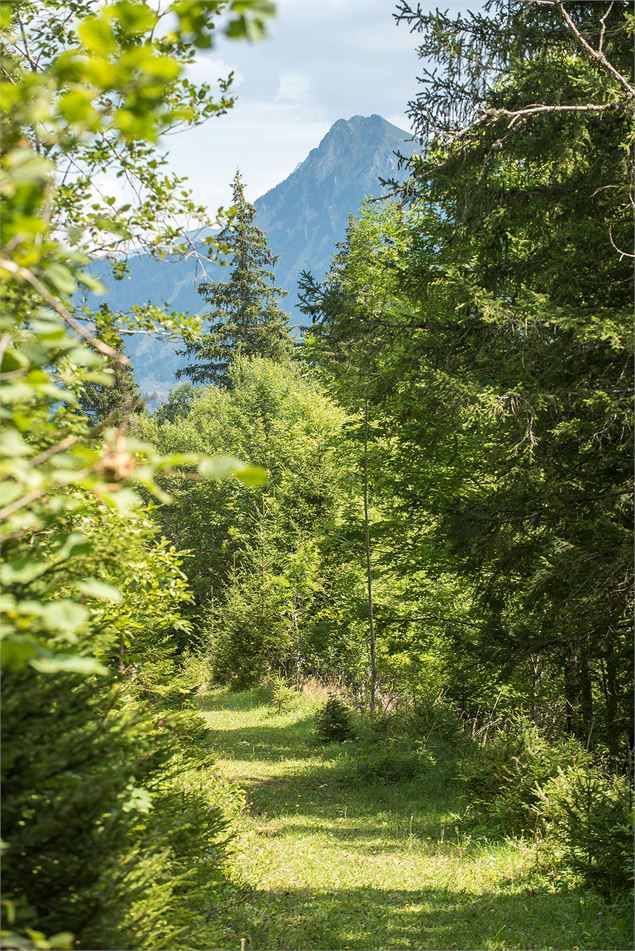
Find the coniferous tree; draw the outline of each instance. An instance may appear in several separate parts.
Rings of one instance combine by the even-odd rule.
[[[347,406],[368,397],[379,418],[384,445],[380,491],[391,506],[392,564],[410,578],[423,566],[455,572],[458,583],[472,586],[469,623],[448,621],[440,640],[456,648],[447,654],[452,698],[468,710],[487,683],[475,663],[456,668],[458,656],[477,657],[508,682],[515,678],[534,716],[557,716],[560,726],[587,742],[605,745],[616,762],[626,754],[632,695],[625,676],[631,651],[630,465],[632,432],[630,355],[632,216],[626,143],[632,138],[632,90],[628,81],[632,26],[624,4],[501,3],[468,19],[401,6],[400,16],[424,37],[419,54],[440,63],[443,85],[429,75],[410,109],[424,149],[412,164],[407,207],[366,212],[354,223],[322,289],[306,274],[301,281],[303,308],[314,320],[306,351],[329,369]],[[410,526],[421,526],[411,546],[398,542],[396,514],[407,513]]]
[[[238,170],[232,184],[234,214],[230,222],[219,234],[219,242],[226,246],[230,255],[231,276],[228,282],[202,282],[198,290],[211,307],[208,317],[211,323],[206,333],[199,342],[189,344],[184,352],[192,361],[177,375],[184,375],[196,382],[228,385],[228,365],[236,355],[265,357],[278,362],[289,358],[293,348],[287,316],[278,304],[286,292],[274,286],[273,268],[277,259],[268,246],[266,234],[254,224],[255,208],[245,197],[243,181]]]

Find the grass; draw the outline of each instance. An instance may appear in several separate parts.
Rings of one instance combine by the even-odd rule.
[[[225,948],[239,948],[243,938],[247,947],[262,949],[463,949],[630,949],[633,927],[629,906],[609,906],[595,895],[577,890],[558,892],[535,873],[533,854],[520,843],[470,838],[456,827],[459,790],[447,766],[440,762],[406,782],[385,781],[356,775],[354,764],[358,752],[354,743],[320,745],[314,734],[314,713],[321,700],[303,693],[287,712],[277,713],[262,689],[237,693],[216,692],[199,697],[199,709],[209,729],[219,773],[246,791],[248,807],[242,821],[232,861],[243,887],[224,909]]]

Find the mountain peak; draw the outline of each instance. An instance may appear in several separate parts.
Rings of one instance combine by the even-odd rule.
[[[347,119],[341,118],[334,123],[321,141],[320,146],[330,138],[337,138],[343,135],[358,135],[398,137],[401,141],[409,137],[408,133],[395,126],[378,114],[372,114],[368,116],[355,115]]]
[[[395,126],[378,114],[367,116],[356,115],[336,121],[320,142],[286,179],[254,202],[257,225],[267,233],[272,251],[278,256],[276,284],[289,292],[285,305],[295,319],[303,319],[297,308],[297,282],[302,270],[310,270],[318,280],[325,274],[337,245],[345,236],[349,216],[358,212],[365,198],[378,196],[382,190],[380,179],[404,178],[406,172],[399,168],[396,153],[411,154],[415,146],[407,132]],[[125,311],[135,304],[167,302],[170,308],[186,312],[200,313],[203,304],[196,290],[200,277],[192,260],[156,261],[147,255],[139,255],[130,260],[131,278],[112,286],[112,309]],[[171,343],[142,336],[127,344],[143,389],[166,391],[173,383],[174,370],[181,364]],[[218,280],[226,279],[227,275],[217,268]]]

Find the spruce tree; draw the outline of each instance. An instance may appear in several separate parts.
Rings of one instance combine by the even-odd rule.
[[[290,357],[293,347],[289,332],[288,318],[278,303],[286,292],[274,286],[273,267],[278,259],[270,250],[265,233],[254,224],[255,208],[245,197],[243,181],[238,170],[232,182],[234,213],[230,222],[219,234],[219,242],[227,247],[230,256],[231,276],[228,282],[202,282],[198,290],[210,307],[208,328],[201,340],[189,344],[184,352],[192,361],[177,375],[184,375],[196,382],[228,385],[228,366],[236,355],[263,357],[282,362]]]

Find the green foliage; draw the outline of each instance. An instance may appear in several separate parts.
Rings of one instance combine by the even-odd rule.
[[[212,309],[206,317],[211,323],[201,339],[187,344],[184,354],[195,361],[178,372],[178,376],[185,375],[198,383],[215,383],[225,386],[230,385],[229,365],[236,356],[263,357],[278,362],[288,360],[294,348],[289,334],[288,318],[277,302],[286,293],[273,286],[274,275],[271,270],[277,259],[270,251],[265,234],[254,224],[255,207],[246,200],[241,176],[237,171],[232,184],[233,195],[232,218],[218,236],[219,244],[230,257],[231,276],[228,282],[203,282],[198,289]]]
[[[234,459],[212,459],[195,454],[160,458],[150,444],[129,437],[126,429],[135,395],[131,370],[121,351],[121,332],[196,332],[196,322],[173,315],[135,313],[125,321],[103,307],[95,316],[78,303],[81,288],[100,295],[104,288],[86,271],[92,255],[114,258],[118,277],[126,266],[122,256],[137,242],[158,254],[178,251],[182,235],[174,223],[181,214],[211,222],[178,178],[165,171],[167,160],[156,148],[161,134],[192,125],[230,108],[229,81],[220,81],[219,96],[188,81],[185,70],[200,49],[210,48],[220,5],[206,0],[175,0],[156,10],[141,2],[29,1],[1,5],[2,125],[0,256],[0,418],[1,622],[3,677],[3,780],[5,929],[19,945],[147,948],[209,946],[218,943],[209,915],[219,901],[226,829],[219,789],[181,790],[178,777],[190,773],[195,787],[203,734],[199,723],[180,710],[187,692],[178,677],[175,648],[189,637],[188,591],[177,554],[150,523],[145,493],[167,500],[155,481],[158,473],[185,465],[202,478],[258,475]],[[234,38],[259,33],[273,8],[262,0],[228,0],[221,30]],[[103,180],[127,182],[121,198],[110,194]]]
[[[316,715],[316,728],[318,736],[326,742],[341,742],[350,739],[354,736],[351,711],[345,703],[332,695]]]
[[[282,677],[279,675],[270,678],[266,685],[271,690],[271,703],[277,713],[282,713],[289,710],[294,704],[298,695],[296,690]]]
[[[268,471],[268,486],[257,488],[233,481],[201,483],[175,475],[164,483],[175,503],[157,512],[162,528],[177,547],[194,553],[185,567],[203,613],[203,629],[210,637],[212,666],[217,682],[251,684],[274,671],[290,676],[328,672],[347,663],[353,669],[360,661],[358,634],[363,613],[361,561],[348,525],[350,497],[345,460],[344,414],[312,376],[298,366],[277,364],[260,358],[236,358],[230,370],[230,388],[209,387],[201,390],[185,418],[157,425],[156,417],[140,421],[140,433],[164,452],[245,452]]]
[[[107,385],[95,382],[87,382],[83,385],[80,395],[80,404],[83,412],[93,424],[98,423],[119,426],[126,422],[133,413],[140,412],[143,406],[140,390],[136,384],[132,367],[121,360],[124,355],[123,340],[116,328],[114,315],[109,312],[107,305],[102,304],[95,316],[94,329],[95,335],[114,350],[117,356],[109,361],[108,369],[111,376]]]
[[[409,728],[418,736],[424,738],[424,741],[450,748],[460,747],[464,745],[465,739],[464,721],[456,707],[452,706],[442,697],[419,699],[413,707],[409,720]]]
[[[199,92],[182,76],[197,47],[208,47],[217,4],[174,2],[157,14],[142,4],[99,4],[92,0],[68,5],[51,0],[50,6],[31,3],[6,4],[6,34],[0,53],[6,80],[0,85],[9,105],[4,121],[2,172],[3,208],[0,257],[2,322],[0,473],[4,480],[0,495],[5,585],[17,584],[17,594],[5,604],[13,627],[3,645],[4,660],[14,667],[27,663],[53,665],[72,661],[49,658],[37,632],[51,628],[46,586],[47,576],[80,553],[83,543],[65,545],[60,525],[96,497],[125,513],[142,503],[131,482],[165,500],[154,479],[158,470],[183,464],[182,458],[160,459],[151,446],[125,437],[122,408],[134,396],[128,363],[122,355],[118,328],[106,305],[94,318],[76,310],[76,294],[80,285],[98,293],[103,290],[85,270],[91,252],[120,253],[140,231],[158,252],[162,244],[174,249],[173,214],[196,209],[189,199],[169,198],[153,142],[176,122],[195,123],[219,107],[213,101],[192,112]],[[105,173],[131,178],[139,202],[116,207],[115,199],[102,194],[96,202],[92,182]],[[270,7],[241,0],[240,9],[230,2],[228,27],[235,22],[239,35],[248,20],[262,21]],[[79,321],[87,316],[111,341],[101,340]],[[78,403],[83,392],[90,414],[101,419],[92,428]],[[33,558],[32,537],[43,560],[25,566]],[[65,612],[77,618],[83,611],[81,604]],[[198,466],[202,459],[189,455],[187,465]],[[87,660],[73,661],[75,668],[87,669]],[[34,598],[35,578],[42,598]],[[114,383],[122,392],[106,391]]]
[[[463,764],[462,771],[466,784],[468,805],[491,825],[497,824],[502,831],[518,833],[532,833],[536,826],[536,805],[540,797],[540,788],[558,773],[559,769],[566,764],[575,765],[589,763],[589,757],[575,739],[548,740],[528,718],[518,716],[491,732],[485,727],[483,736],[472,747]]]
[[[4,861],[4,893],[15,900],[18,927],[36,927],[48,934],[67,928],[87,947],[157,947],[169,935],[184,946],[196,947],[214,940],[213,928],[197,936],[196,922],[205,901],[212,907],[219,902],[227,824],[215,789],[206,794],[182,790],[176,778],[184,770],[196,775],[197,759],[192,753],[203,732],[195,721],[159,708],[154,712],[125,698],[125,688],[103,684],[98,694],[89,680],[56,679],[31,673],[8,676],[5,685],[3,728],[5,802],[3,808],[5,834],[9,843]],[[49,730],[52,719],[60,735],[51,744]],[[13,730],[22,738],[18,748]]]
[[[178,555],[160,536],[145,512],[123,517],[115,510],[95,502],[76,515],[71,528],[83,530],[67,536],[85,542],[72,562],[45,582],[35,578],[27,588],[37,598],[38,586],[47,583],[47,628],[38,634],[49,657],[59,657],[58,641],[78,659],[93,655],[99,663],[100,677],[86,676],[89,671],[18,665],[5,672],[3,684],[3,820],[7,849],[4,861],[4,891],[15,905],[16,927],[52,933],[66,929],[87,946],[153,948],[166,939],[191,948],[215,942],[215,932],[209,924],[197,924],[203,907],[219,903],[225,860],[228,797],[219,789],[196,790],[197,776],[206,763],[203,728],[196,717],[182,709],[189,687],[179,675],[174,648],[190,629],[183,612],[190,598]],[[77,606],[65,596],[77,587],[87,601]],[[48,540],[40,536],[32,545],[35,560]],[[187,789],[182,784],[182,776],[191,776]]]
[[[587,948],[622,949],[630,947],[632,931],[632,904],[625,895],[608,902],[589,890],[567,887],[555,890],[553,878],[538,871],[533,850],[502,837],[469,835],[455,828],[462,787],[453,774],[453,756],[444,750],[420,778],[410,782],[358,781],[347,768],[365,749],[363,744],[315,744],[313,713],[324,691],[302,692],[293,711],[272,723],[270,708],[258,690],[243,694],[218,690],[201,697],[201,709],[222,759],[222,771],[243,787],[255,807],[243,817],[240,846],[245,874],[252,887],[229,896],[223,948],[238,947],[243,937],[255,948],[349,948],[356,949],[403,947],[427,949],[476,948],[566,948],[578,944]]]
[[[550,725],[608,749],[616,765],[625,760],[632,713],[630,682],[632,583],[630,490],[632,449],[631,274],[632,203],[629,199],[632,97],[629,81],[633,23],[624,4],[535,4],[495,2],[476,14],[426,13],[404,1],[397,15],[418,33],[427,66],[410,114],[423,141],[401,206],[368,207],[354,222],[325,282],[303,281],[305,306],[313,318],[304,352],[323,367],[344,405],[357,408],[367,399],[372,409],[371,481],[377,517],[370,529],[382,578],[408,591],[378,628],[390,675],[412,694],[431,671],[437,689],[472,716],[495,701],[501,684],[505,714],[519,709]],[[603,48],[613,71],[592,55],[579,36]],[[522,111],[528,103],[543,103],[538,113]]]
[[[633,791],[629,776],[614,775],[597,766],[571,766],[558,769],[557,774],[540,789],[535,809],[546,837],[545,844],[557,868],[573,873],[577,879],[609,899],[632,887],[633,881],[632,847],[633,843]]]
[[[190,383],[180,383],[172,390],[166,400],[158,406],[153,415],[157,423],[173,422],[178,419],[187,416],[192,402],[197,393],[197,388]]]
[[[375,782],[390,783],[409,782],[424,774],[427,768],[434,765],[434,758],[432,754],[420,755],[418,751],[395,750],[383,752],[375,751],[362,753],[351,760],[348,775],[358,782]]]
[[[181,217],[211,223],[156,151],[160,136],[230,108],[229,79],[213,95],[185,78],[197,50],[211,47],[218,2],[175,0],[157,12],[143,3],[27,1],[3,9],[3,117],[0,360],[2,600],[7,926],[37,944],[74,940],[83,947],[220,947],[219,917],[235,793],[209,777],[204,730],[187,705],[210,671],[216,681],[242,687],[275,675],[274,703],[288,719],[289,683],[308,675],[339,678],[363,704],[368,675],[366,574],[372,580],[381,704],[399,715],[378,720],[346,767],[360,788],[433,777],[437,753],[465,752],[463,771],[472,805],[502,832],[531,833],[539,820],[566,870],[608,895],[626,885],[626,782],[598,769],[580,741],[594,743],[615,769],[624,761],[630,712],[630,292],[625,249],[629,238],[630,32],[623,5],[493,3],[476,15],[425,14],[402,3],[397,14],[421,34],[420,54],[436,62],[443,80],[428,76],[412,109],[416,130],[428,136],[405,191],[410,203],[363,209],[321,286],[305,274],[301,294],[314,322],[305,340],[303,367],[287,359],[293,349],[271,270],[275,261],[236,176],[233,213],[216,244],[232,256],[229,282],[203,285],[212,323],[200,339],[198,321],[152,308],[128,316],[79,309],[78,290],[101,291],[86,269],[91,253],[114,257],[118,276],[137,241],[159,255],[179,250]],[[183,333],[193,380],[221,385],[179,389],[153,417],[130,415],[135,383],[122,352],[122,333]],[[272,5],[262,0],[228,0],[220,27],[228,38],[259,36]],[[332,697],[316,718],[322,739],[343,742],[355,732],[349,708]],[[124,200],[95,190],[95,183],[113,175],[132,184]],[[504,726],[479,732],[483,711],[495,703]],[[342,748],[324,747],[322,755],[347,759]],[[411,734],[396,740],[409,710]],[[582,34],[605,52],[590,56]],[[470,721],[479,742],[465,742]]]

